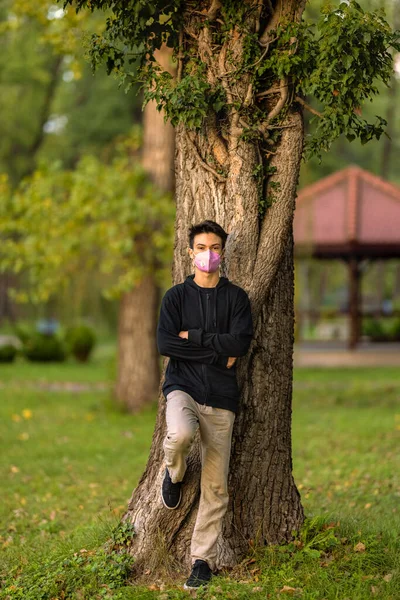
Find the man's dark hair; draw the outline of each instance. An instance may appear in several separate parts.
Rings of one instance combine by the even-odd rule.
[[[224,249],[226,240],[228,235],[221,226],[217,223],[211,220],[205,220],[200,223],[196,225],[191,226],[189,230],[189,245],[191,249],[193,249],[194,239],[195,236],[202,233],[213,233],[220,237],[222,242],[222,249]]]

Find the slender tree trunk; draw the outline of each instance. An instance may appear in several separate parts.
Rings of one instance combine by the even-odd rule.
[[[119,314],[118,347],[118,369],[115,393],[117,400],[131,411],[135,411],[156,398],[160,379],[159,358],[155,335],[160,292],[155,277],[156,263],[150,267],[145,278],[131,291],[123,295],[120,305]],[[144,113],[144,134],[142,163],[155,184],[166,192],[172,191],[174,184],[174,130],[169,123],[165,124],[163,112],[157,111],[155,101],[146,106]],[[158,53],[158,62],[167,70],[171,70],[171,51],[164,46]]]
[[[118,377],[115,390],[118,401],[129,410],[134,410],[157,397],[159,377],[159,356],[154,342],[156,333],[157,314],[159,303],[159,291],[151,274],[141,280],[139,285],[122,297],[120,305],[118,337]]]
[[[218,547],[217,567],[234,566],[254,544],[278,543],[292,538],[292,532],[300,527],[304,518],[300,497],[292,476],[291,439],[291,419],[294,307],[293,219],[304,133],[300,105],[288,109],[281,122],[281,134],[272,154],[268,154],[268,166],[276,168],[261,196],[266,199],[272,191],[274,197],[264,216],[260,218],[260,189],[255,174],[260,164],[265,166],[265,149],[262,144],[242,138],[239,119],[234,107],[225,119],[226,133],[222,135],[216,114],[210,114],[200,132],[188,132],[182,124],[177,128],[176,149],[176,192],[177,208],[173,284],[180,283],[191,271],[187,250],[187,232],[189,225],[206,218],[218,221],[229,234],[223,273],[248,292],[252,306],[255,333],[248,355],[238,360],[237,372],[241,393],[241,402],[234,429],[229,482],[230,501]],[[159,408],[148,464],[123,518],[133,524],[136,532],[131,549],[138,574],[146,569],[159,567],[168,557],[188,566],[190,559],[190,543],[198,506],[200,467],[198,444],[194,445],[189,457],[182,503],[177,511],[168,511],[161,505],[160,490],[164,470],[162,445],[165,434],[165,401],[160,393]],[[233,64],[240,64],[242,48],[237,30],[229,37],[219,54],[210,51],[211,38],[205,25],[198,35],[198,51],[212,78],[217,72],[226,87],[228,99],[231,91],[223,76]],[[300,18],[304,5],[294,0],[285,4],[277,3],[274,14],[293,19]],[[252,87],[246,76],[235,82],[235,97],[250,98]],[[218,9],[219,2],[212,2],[209,14]],[[276,99],[263,109],[274,111]],[[225,62],[228,55],[232,64]]]

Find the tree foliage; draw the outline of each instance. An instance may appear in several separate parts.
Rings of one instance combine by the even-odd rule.
[[[5,176],[1,179],[0,230],[2,241],[0,253],[0,271],[26,272],[30,285],[28,291],[12,290],[12,294],[18,301],[39,303],[45,301],[56,291],[66,286],[72,276],[81,270],[97,268],[100,272],[109,275],[109,284],[103,292],[106,298],[117,298],[121,292],[130,290],[148,270],[155,273],[161,283],[166,275],[172,252],[174,206],[170,196],[162,193],[151,183],[136,157],[138,146],[137,132],[130,138],[120,141],[116,154],[108,164],[91,155],[84,156],[73,170],[63,170],[59,164],[55,163],[37,170],[13,192]]]
[[[68,166],[73,165],[83,153],[97,152],[108,146],[114,137],[131,129],[133,119],[140,120],[140,99],[133,93],[126,95],[120,93],[116,81],[106,75],[104,67],[93,77],[83,47],[86,32],[101,32],[104,26],[101,16],[83,10],[77,15],[71,6],[65,11],[50,0],[5,0],[0,6],[0,32],[2,39],[2,52],[0,56],[0,117],[2,124],[2,134],[0,138],[0,172],[6,172],[14,185],[38,166],[39,162],[60,159]]]
[[[66,0],[65,5],[74,4],[78,11],[85,7],[110,11],[104,32],[91,36],[90,51],[93,68],[105,61],[109,73],[113,72],[119,75],[127,90],[134,82],[140,82],[145,91],[145,100],[155,99],[174,125],[184,123],[188,129],[199,129],[211,110],[218,114],[222,129],[226,110],[239,112],[243,135],[250,139],[268,138],[273,146],[280,121],[291,103],[298,102],[311,109],[305,97],[317,101],[318,109],[313,109],[313,132],[306,141],[306,155],[311,156],[327,150],[335,139],[344,133],[349,140],[359,138],[364,143],[381,136],[386,125],[385,119],[377,116],[374,122],[368,122],[359,115],[360,106],[376,94],[378,81],[388,84],[392,71],[392,48],[400,51],[399,32],[392,32],[381,9],[366,13],[354,0],[324,7],[317,25],[306,22],[295,23],[281,19],[277,25],[267,28],[260,38],[249,26],[251,14],[257,19],[260,32],[267,21],[274,3],[266,3],[259,14],[260,3],[231,0],[210,3],[178,0],[166,1],[129,0],[125,2],[114,2],[110,0]],[[219,52],[228,37],[240,32],[245,34],[244,50],[239,65],[236,56],[226,57],[227,72],[210,82],[207,71],[198,51],[199,38],[204,27],[210,32],[211,45],[208,51]],[[163,43],[173,48],[179,65],[177,81],[161,69],[154,58],[154,52]],[[230,98],[224,83],[224,77],[232,81],[249,77],[252,98]],[[270,98],[275,94],[284,98],[285,109],[276,114],[268,110]]]

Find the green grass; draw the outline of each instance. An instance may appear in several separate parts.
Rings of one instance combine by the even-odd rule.
[[[120,552],[121,542],[129,540],[131,532],[121,529],[118,523],[146,463],[156,412],[155,405],[138,415],[132,416],[115,409],[108,391],[58,392],[36,387],[34,383],[57,381],[87,383],[110,382],[113,369],[113,353],[111,347],[99,350],[91,364],[32,365],[21,361],[17,364],[0,366],[0,436],[2,496],[0,507],[1,576],[4,583],[0,598],[33,600],[110,598],[116,599],[181,599],[189,597],[176,583],[150,589],[129,584],[129,557]],[[293,424],[293,460],[294,476],[301,493],[307,520],[299,536],[290,545],[257,549],[232,573],[215,578],[207,592],[197,592],[197,599],[300,597],[309,600],[362,600],[369,598],[396,600],[400,597],[399,568],[400,544],[399,482],[400,374],[395,368],[363,369],[321,369],[296,369],[294,385]],[[111,539],[108,554],[101,548],[105,541]]]

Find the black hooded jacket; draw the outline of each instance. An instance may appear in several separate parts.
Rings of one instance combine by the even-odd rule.
[[[165,397],[173,390],[182,390],[188,392],[198,403],[237,412],[239,397],[239,391],[236,379],[236,364],[228,369],[226,365],[229,357],[243,357],[248,351],[253,333],[250,303],[246,292],[223,276],[214,288],[199,287],[194,280],[194,275],[189,275],[183,283],[174,286],[165,293],[162,301],[157,331],[157,343],[160,354],[170,357],[162,390]],[[178,336],[180,331],[188,331],[188,340]]]

